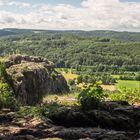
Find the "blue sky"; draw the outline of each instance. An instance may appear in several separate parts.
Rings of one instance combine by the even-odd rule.
[[[70,30],[72,29],[85,30],[107,30],[136,31],[140,31],[140,0],[0,0],[0,28],[23,28],[46,29]]]
[[[82,0],[38,0],[40,1],[36,0],[32,0],[29,2],[34,3],[44,3],[57,4],[61,4],[59,3],[64,4],[69,4],[77,6],[80,6],[80,2],[81,4]],[[23,1],[24,1],[25,0],[23,0]],[[26,1],[27,1],[28,0],[26,0]]]

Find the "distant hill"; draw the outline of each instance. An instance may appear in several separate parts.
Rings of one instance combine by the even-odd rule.
[[[74,30],[65,30],[61,31],[57,30],[40,30],[28,29],[24,29],[8,28],[4,28],[6,29],[1,29],[0,32],[0,37],[4,36],[19,35],[33,34],[43,32],[50,34],[49,33],[61,34],[59,33],[64,34],[72,34],[76,35],[96,37],[109,38],[121,40],[126,41],[139,42],[140,40],[140,32],[119,32],[115,31],[101,30],[90,31]]]
[[[105,31],[101,30],[99,31],[94,31],[86,32],[85,34],[96,37],[98,37],[111,38],[127,41],[140,41],[140,32],[124,32],[110,31]]]
[[[2,29],[1,31],[0,29],[0,36],[4,36],[15,35],[15,33],[14,32]]]
[[[41,56],[45,57],[54,62],[57,67],[74,67],[77,65],[94,66],[96,70],[100,71],[104,69],[105,72],[108,68],[111,71],[115,71],[119,68],[122,70],[126,69],[129,71],[140,71],[140,42],[138,37],[139,33],[135,33],[129,34],[124,32],[124,34],[120,32],[106,31],[95,31],[91,32],[77,31],[55,31],[33,30],[14,30],[14,33],[18,33],[18,36],[0,38],[0,55],[3,55],[15,52],[18,50],[25,54],[36,56]],[[123,39],[122,41],[113,38],[118,38]],[[131,41],[133,38],[138,40]],[[134,35],[138,35],[136,39]],[[20,36],[19,34],[26,34]],[[101,35],[103,37],[97,37]],[[130,41],[129,36],[131,39]]]
[[[120,40],[134,42],[132,41],[136,42],[138,41],[139,43],[140,39],[140,32],[126,32],[128,31],[120,32],[116,31],[102,30],[88,31],[84,31],[76,30],[78,31],[74,30],[69,30],[71,31],[48,31],[54,33],[54,32],[59,33],[70,33],[79,35],[83,36],[87,36],[90,37],[88,36],[94,37],[107,38],[116,39]]]
[[[25,35],[32,34],[44,31],[45,30],[38,30],[26,29],[22,29],[10,28],[6,28],[4,29],[0,29],[0,37],[9,36],[21,35]]]
[[[6,29],[1,29],[0,32],[0,37],[7,36],[20,35],[24,34],[35,33],[31,30],[25,29],[20,29],[8,28],[4,28]]]

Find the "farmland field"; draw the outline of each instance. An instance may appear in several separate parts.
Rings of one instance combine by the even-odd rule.
[[[140,81],[126,80],[118,80],[116,84],[114,85],[102,85],[102,88],[105,90],[113,91],[118,90],[122,90],[120,89],[124,88],[132,90],[135,90],[136,89],[140,91]]]
[[[140,81],[128,80],[117,80],[117,83],[114,85],[102,85],[102,88],[105,90],[113,91],[117,90],[121,90],[123,88],[135,90],[134,89],[140,90]],[[57,71],[61,72],[61,73],[65,78],[67,81],[72,80],[78,77],[78,76],[77,74],[73,74],[70,69],[64,69],[60,68],[62,69],[57,69]],[[115,78],[117,79],[121,76],[118,75],[111,75]],[[80,83],[78,87],[81,87],[82,83],[81,85]]]
[[[118,80],[118,83],[116,85],[118,89],[124,88],[131,89],[139,89],[140,91],[140,81],[124,80]]]

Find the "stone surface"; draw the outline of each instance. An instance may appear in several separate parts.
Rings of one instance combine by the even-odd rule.
[[[18,54],[20,55],[12,55],[8,58],[5,60],[5,64],[6,68],[8,68],[13,65],[19,64],[25,62],[31,62],[40,63],[45,62],[43,63],[50,64],[50,62],[52,66],[52,63],[45,58],[41,57],[31,56],[26,55],[22,55]]]
[[[44,95],[48,94],[49,93],[64,93],[69,92],[69,88],[66,81],[63,76],[56,71],[55,70],[52,64],[46,59],[41,57],[25,56],[18,55],[16,56],[12,56],[6,61],[7,69],[6,68],[8,79],[9,79],[9,83],[11,86],[18,101],[23,104],[26,105],[34,105],[41,102]],[[9,65],[8,63],[9,60]]]
[[[102,128],[102,126],[90,127],[78,127],[80,126],[74,127],[75,126],[71,127],[57,126],[57,125],[53,123],[53,124],[46,118],[45,120],[43,116],[40,118],[34,118],[22,117],[13,112],[5,112],[1,111],[0,114],[1,112],[0,120],[2,120],[4,115],[6,119],[7,118],[11,118],[11,119],[4,123],[0,122],[0,140],[40,140],[38,139],[45,140],[62,140],[60,139],[67,140],[116,140],[136,140],[140,138],[140,137],[137,131],[133,130],[125,130],[125,128],[122,129],[124,130],[115,130],[114,126],[112,129],[106,128]],[[79,119],[79,121],[79,123],[84,124],[83,120],[81,118],[81,123]],[[72,119],[78,119],[77,116],[76,118],[77,112],[76,115],[72,117],[74,118]],[[138,107],[136,110],[140,110]],[[69,111],[73,111],[70,108]],[[61,114],[61,119],[63,119],[63,118]],[[137,115],[140,113],[136,113]],[[121,124],[117,124],[115,125],[119,125]],[[80,116],[79,113],[78,116]]]
[[[135,132],[139,131],[140,127],[140,107],[131,106],[127,104],[124,105],[119,102],[105,102],[103,106],[98,109],[91,110],[87,111],[83,111],[77,108],[78,109],[73,108],[75,109],[64,108],[57,110],[50,114],[50,118],[55,124],[67,127],[99,127],[103,129],[112,129],[118,131],[131,131]]]

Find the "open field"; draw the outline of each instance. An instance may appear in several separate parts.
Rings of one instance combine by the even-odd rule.
[[[114,85],[102,85],[102,87],[105,91],[106,90],[112,91],[119,90],[122,88],[133,89],[131,90],[135,89],[140,90],[140,81],[126,80],[117,80],[117,83]],[[57,71],[61,72],[61,73],[65,78],[67,81],[77,78],[78,76],[77,74],[73,74],[70,69],[57,69]],[[113,78],[119,79],[120,75],[112,75]],[[78,87],[82,87],[83,85],[82,83],[78,85]]]
[[[121,88],[124,88],[134,90],[135,89],[140,90],[140,81],[125,80],[118,80],[116,84],[117,85],[101,85],[104,90],[114,91],[117,90],[121,90]],[[80,84],[79,87],[82,87],[82,84]]]
[[[125,80],[118,80],[116,84],[117,85],[102,85],[102,88],[105,90],[113,91],[117,90],[121,90],[123,88],[134,90],[135,89],[140,90],[140,81]]]
[[[72,80],[78,77],[78,75],[71,72],[71,69],[57,68],[56,70],[62,74],[67,81]]]
[[[118,80],[118,83],[116,85],[118,89],[124,88],[131,89],[136,89],[140,90],[140,81],[124,80]]]

